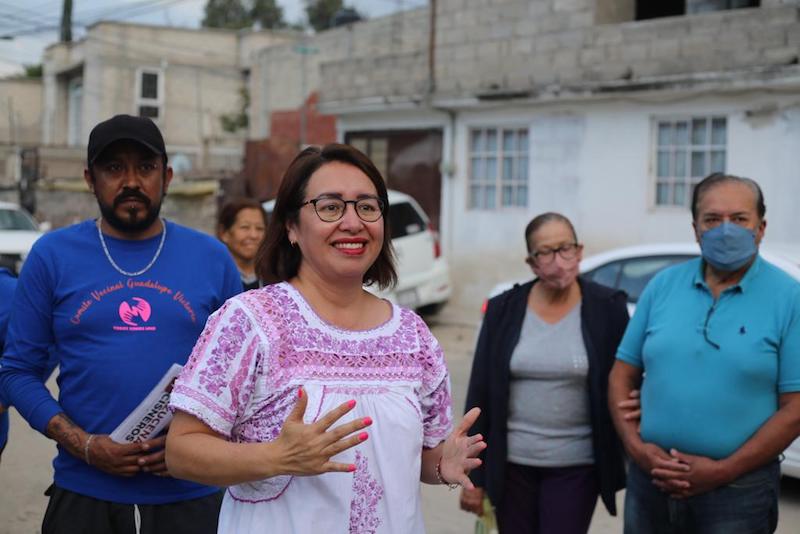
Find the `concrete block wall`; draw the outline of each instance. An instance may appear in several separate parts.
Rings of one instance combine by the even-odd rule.
[[[427,60],[429,17],[428,8],[420,8],[328,30],[289,44],[272,46],[262,50],[253,64],[250,77],[251,111],[250,139],[270,137],[270,117],[272,113],[298,109],[302,104],[303,98],[319,90],[321,103],[351,95],[365,96],[416,90],[407,84],[402,87],[394,87],[398,80],[418,79],[427,73]],[[308,50],[303,70],[303,59],[296,45],[301,45]],[[300,91],[305,74],[305,95]],[[393,73],[391,69],[411,69]]]
[[[425,94],[427,83],[427,54],[421,51],[414,53],[385,55],[327,62],[321,66],[321,77],[324,81],[321,93],[323,103],[361,99],[379,96],[383,97],[406,96],[413,97]]]
[[[660,76],[689,76],[709,72],[726,72],[765,67],[778,68],[798,62],[800,24],[798,0],[763,0],[760,8],[728,10],[657,19],[599,24],[595,22],[612,18],[613,6],[593,0],[439,0],[436,16],[435,85],[437,98],[456,98],[520,92],[536,94],[553,86],[583,88],[605,82],[636,82]],[[344,57],[322,64],[320,86],[322,103],[354,104],[367,97],[413,96],[427,85],[427,35],[419,35],[422,41],[414,52],[405,55],[394,53],[369,57]],[[413,15],[422,19],[428,16],[427,9],[420,9]],[[353,35],[356,40],[366,35],[355,25]],[[407,69],[400,77],[395,72],[398,64]]]
[[[577,85],[596,82],[621,81],[670,75],[689,75],[711,71],[717,72],[748,68],[787,65],[797,61],[797,36],[800,26],[797,3],[758,8],[699,13],[694,15],[610,24],[594,24],[595,2],[579,0],[544,2],[508,1],[482,5],[483,10],[462,11],[469,5],[457,0],[443,0],[437,18],[453,21],[438,28],[436,86],[440,95],[471,96],[494,92],[527,90],[535,92],[550,84]],[[513,35],[496,38],[492,24],[513,28]]]

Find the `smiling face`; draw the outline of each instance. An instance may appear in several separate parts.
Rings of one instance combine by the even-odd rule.
[[[231,227],[221,233],[220,238],[228,247],[238,264],[252,262],[255,258],[259,247],[264,237],[266,227],[264,222],[264,218],[261,210],[253,208],[242,208],[237,214]]]
[[[374,222],[365,222],[356,214],[354,203],[347,204],[342,218],[334,222],[324,222],[317,214],[313,205],[309,203],[299,208],[297,223],[288,222],[287,227],[289,241],[297,244],[302,255],[298,276],[313,276],[338,283],[346,281],[361,285],[364,275],[379,255],[384,239],[384,222],[381,217]],[[323,165],[312,174],[306,186],[303,202],[323,198],[339,198],[347,201],[377,196],[376,188],[367,175],[356,167],[342,162],[334,161]]]

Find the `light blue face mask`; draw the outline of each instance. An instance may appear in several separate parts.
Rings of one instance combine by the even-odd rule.
[[[703,259],[712,266],[723,271],[735,271],[747,264],[757,252],[757,246],[755,240],[755,233],[751,230],[730,222],[723,223],[703,233],[700,238],[700,245]]]

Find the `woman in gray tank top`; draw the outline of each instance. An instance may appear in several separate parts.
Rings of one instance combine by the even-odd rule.
[[[485,436],[488,447],[484,455],[484,464],[470,475],[477,489],[462,491],[461,508],[480,514],[485,490],[496,510],[501,534],[586,534],[599,494],[612,515],[616,515],[615,492],[625,485],[622,449],[611,422],[607,406],[607,378],[628,319],[625,294],[580,278],[578,272],[583,248],[569,219],[557,213],[545,213],[531,220],[524,233],[528,252],[526,259],[537,279],[517,286],[490,301],[477,344],[466,406],[479,406],[483,411],[473,429]]]

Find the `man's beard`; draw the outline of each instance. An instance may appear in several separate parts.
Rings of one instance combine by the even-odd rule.
[[[98,200],[98,204],[103,218],[111,227],[123,233],[138,233],[147,229],[155,222],[159,215],[161,207],[161,199],[154,203],[139,191],[130,189],[132,190],[124,190],[114,200],[113,205],[108,205],[103,203]],[[131,198],[137,199],[145,205],[141,208],[128,210],[127,217],[121,217],[117,214],[116,209],[120,204]],[[142,210],[144,210],[144,216],[140,215]]]

